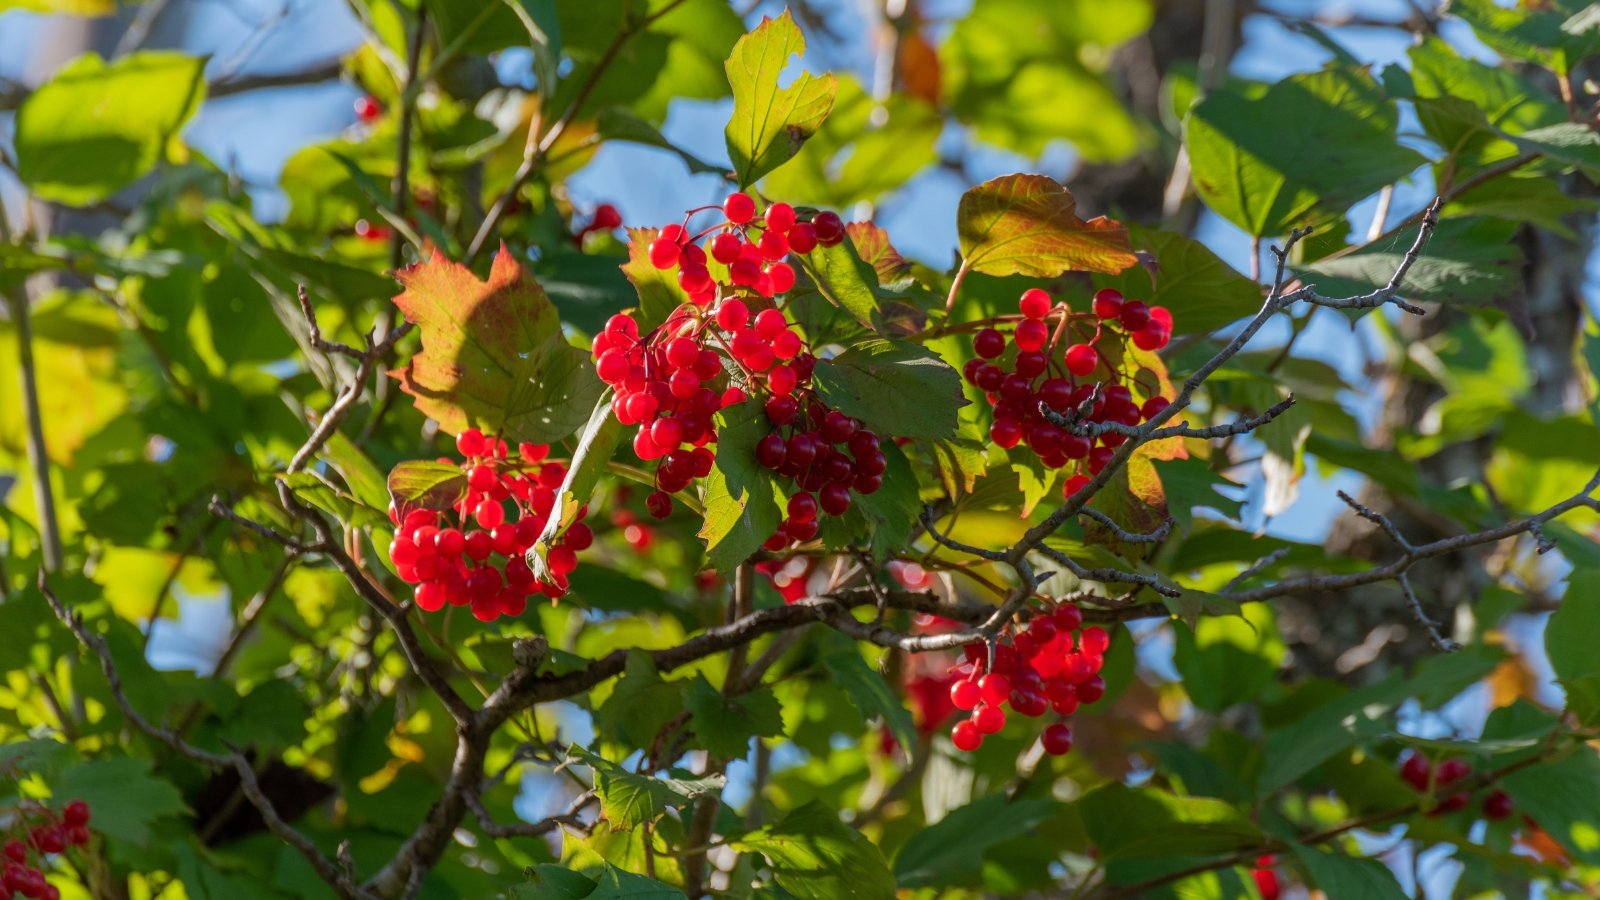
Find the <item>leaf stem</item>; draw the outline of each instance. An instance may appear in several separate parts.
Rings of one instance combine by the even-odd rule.
[[[947,316],[952,312],[959,289],[965,277],[970,270],[970,261],[964,258],[953,278],[946,302],[945,309]]]

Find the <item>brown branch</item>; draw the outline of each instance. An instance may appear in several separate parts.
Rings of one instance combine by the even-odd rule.
[[[220,80],[208,86],[207,99],[214,99],[259,90],[317,84],[339,78],[342,72],[342,63],[338,60],[333,60],[306,69],[289,72],[244,75]]]
[[[495,823],[484,806],[480,797],[475,793],[465,794],[465,802],[477,820],[483,833],[492,838],[501,839],[539,837],[550,833],[563,826],[582,827],[583,823],[579,813],[598,799],[594,791],[587,791],[575,799],[564,812],[530,823],[521,823],[506,825]]]
[[[242,753],[219,754],[193,746],[171,730],[153,723],[136,710],[127,697],[108,645],[99,637],[90,632],[81,616],[71,613],[50,588],[45,572],[41,569],[37,585],[56,616],[74,635],[83,647],[97,657],[114,703],[134,728],[174,751],[198,763],[214,768],[233,768],[238,775],[241,789],[272,833],[297,850],[323,880],[335,889],[341,897],[365,898],[371,896],[356,885],[304,835],[285,822],[270,799],[264,794],[251,762]]]

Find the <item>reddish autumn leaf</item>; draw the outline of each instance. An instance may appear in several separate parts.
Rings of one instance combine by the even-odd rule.
[[[861,259],[873,267],[882,284],[891,284],[905,278],[910,273],[911,265],[892,245],[887,232],[872,222],[853,222],[846,225],[846,230]]]
[[[1085,221],[1076,215],[1076,201],[1065,187],[1043,175],[1013,174],[990,180],[966,192],[958,204],[958,232],[965,268],[986,274],[1055,277],[1072,270],[1116,274],[1139,262],[1131,247],[1126,226],[1101,216]]]
[[[586,421],[603,388],[585,352],[566,343],[557,312],[542,288],[502,246],[485,283],[464,266],[434,254],[429,260],[403,269],[397,276],[406,290],[394,299],[401,312],[420,331],[422,348],[404,367],[391,372],[423,413],[438,421],[444,431],[454,434],[473,426],[517,442],[552,443],[571,434]]]
[[[910,31],[901,36],[896,48],[895,68],[898,85],[903,92],[936,106],[941,102],[941,65],[935,48],[920,32]]]

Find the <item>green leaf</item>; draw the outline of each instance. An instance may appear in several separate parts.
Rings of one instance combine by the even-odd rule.
[[[1080,158],[1092,163],[1126,158],[1142,144],[1141,129],[1104,74],[1118,46],[1147,30],[1155,14],[1149,0],[1120,0],[1113,9],[1096,0],[982,0],[956,20],[937,56],[942,82],[942,100],[982,141],[1035,159],[1054,141],[1069,140]]]
[[[574,744],[569,750],[569,756],[581,762],[592,770],[603,813],[614,829],[629,830],[643,823],[653,821],[671,809],[682,809],[697,799],[718,794],[726,783],[724,775],[713,775],[701,778],[658,778],[634,773]]]
[[[1216,713],[1231,705],[1256,698],[1273,680],[1287,652],[1270,606],[1262,604],[1251,604],[1241,608],[1239,616],[1202,618],[1194,625],[1192,633],[1186,628],[1175,628],[1176,649],[1174,662],[1183,679],[1184,688],[1197,707]]]
[[[1125,226],[1101,216],[1085,221],[1076,214],[1076,200],[1065,187],[1043,175],[1015,174],[992,179],[965,192],[958,205],[957,226],[964,267],[972,271],[992,275],[1020,275],[1050,279],[1071,270],[1116,274],[1137,263]]]
[[[517,900],[675,900],[682,900],[684,894],[677,889],[654,879],[631,873],[608,863],[594,879],[556,864],[541,864],[527,869],[530,882],[513,886],[509,895]]]
[[[650,747],[660,730],[684,709],[684,691],[682,682],[669,682],[662,679],[650,654],[636,649],[628,651],[625,671],[610,696],[594,715],[598,734],[607,740],[616,741],[619,736],[638,747]]]
[[[1151,305],[1166,306],[1172,313],[1176,333],[1205,333],[1258,312],[1263,300],[1261,286],[1236,271],[1203,244],[1180,234],[1136,226],[1129,226],[1132,248],[1151,257],[1152,263],[1129,267],[1119,275],[1097,281],[1105,286],[1118,288],[1128,297],[1141,299]]]
[[[1210,208],[1251,235],[1262,237],[1283,234],[1302,224],[1315,206],[1342,211],[1356,201],[1408,175],[1426,160],[1396,142],[1397,110],[1365,68],[1334,66],[1315,72],[1292,75],[1269,86],[1258,96],[1235,87],[1214,91],[1192,108],[1185,127],[1195,189]]]
[[[424,509],[448,511],[464,497],[467,490],[467,478],[460,466],[427,460],[412,460],[400,463],[391,470],[387,483],[389,495],[402,517],[412,509]]]
[[[1447,11],[1469,23],[1480,40],[1496,51],[1506,56],[1536,63],[1562,75],[1587,58],[1600,52],[1600,20],[1587,0],[1559,0],[1509,9],[1490,0],[1452,0]]]
[[[1525,151],[1537,153],[1566,167],[1578,168],[1591,178],[1600,177],[1600,136],[1583,123],[1564,122],[1524,133],[1513,138],[1513,142]]]
[[[1241,517],[1243,501],[1224,495],[1221,489],[1241,487],[1212,469],[1206,460],[1191,456],[1183,459],[1156,461],[1155,467],[1167,499],[1167,509],[1179,526],[1186,532],[1192,528],[1195,510],[1202,507],[1213,509],[1236,521]]]
[[[910,714],[901,701],[880,675],[869,667],[856,646],[852,644],[844,648],[828,653],[821,661],[834,682],[846,692],[865,720],[880,718],[902,747],[909,748],[916,746],[916,730]]]
[[[1402,889],[1392,872],[1377,859],[1357,858],[1296,844],[1292,847],[1296,857],[1307,871],[1311,883],[1320,889],[1327,897],[1358,897],[1376,900],[1403,900],[1408,896]]]
[[[1545,628],[1545,651],[1556,675],[1571,694],[1573,685],[1590,685],[1583,680],[1600,676],[1600,659],[1593,651],[1593,635],[1600,634],[1600,571],[1587,568],[1577,568],[1570,574],[1563,602],[1550,618]]]
[[[14,139],[18,177],[39,197],[80,206],[104,199],[151,171],[162,157],[168,143],[198,109],[204,97],[203,59],[170,52],[145,51],[122,57],[109,65],[97,55],[86,54],[67,64],[26,99],[17,111]]]
[[[814,800],[792,812],[780,822],[748,833],[730,844],[737,851],[759,853],[766,858],[779,886],[800,900],[837,900],[841,898],[866,898],[887,900],[895,895],[895,880],[877,847],[859,832],[840,821],[835,813],[819,801]]]
[[[1227,597],[1189,588],[1182,588],[1180,595],[1176,597],[1163,596],[1162,600],[1172,614],[1180,619],[1192,631],[1196,629],[1202,616],[1212,617],[1221,616],[1236,616],[1242,614],[1242,607],[1238,602]]]
[[[873,557],[880,562],[891,553],[898,552],[907,545],[913,527],[921,513],[922,505],[917,478],[906,455],[896,442],[891,440],[879,444],[887,462],[881,489],[869,495],[855,495],[853,511],[859,511],[866,527],[865,537],[870,540]]]
[[[820,128],[833,106],[835,83],[831,74],[817,79],[802,71],[787,88],[779,88],[778,80],[790,57],[804,54],[806,40],[787,9],[776,19],[764,18],[754,31],[737,41],[725,67],[734,98],[734,110],[726,130],[726,143],[740,187],[747,187],[795,155],[807,139]]]
[[[1113,781],[1085,795],[1079,805],[1085,825],[1100,854],[1100,860],[1155,859],[1174,857],[1221,854],[1260,844],[1264,840],[1262,833],[1239,806],[1215,798],[1182,797],[1157,789],[1134,789]]]
[[[527,563],[539,577],[546,577],[545,555],[559,537],[576,522],[578,513],[591,497],[601,477],[605,473],[623,438],[623,427],[611,412],[612,391],[608,388],[599,397],[581,433],[544,529],[526,556]]]
[[[397,275],[406,289],[394,302],[421,333],[423,347],[404,368],[391,371],[422,413],[436,419],[447,433],[458,434],[471,425],[515,442],[553,443],[573,433],[586,422],[603,389],[587,353],[566,343],[556,311],[541,287],[524,270],[511,253],[503,249],[496,255],[488,282],[478,280],[469,269],[435,254],[426,262],[401,270]]]
[[[820,295],[834,306],[846,312],[867,328],[877,330],[879,323],[879,280],[873,268],[861,258],[850,237],[832,246],[819,245],[810,253],[803,256],[796,255],[802,270]]]
[[[158,819],[188,812],[182,796],[172,783],[151,774],[151,764],[148,760],[126,757],[115,757],[88,761],[64,769],[51,785],[54,796],[64,801],[82,800],[92,807],[94,831],[111,839],[145,847],[149,842],[152,824]]]
[[[1505,776],[1499,784],[1511,797],[1519,813],[1530,817],[1565,849],[1576,860],[1587,866],[1600,865],[1600,827],[1596,823],[1595,810],[1600,807],[1600,758],[1591,747],[1579,743],[1567,756],[1532,767],[1520,769]]]
[[[629,872],[616,866],[607,866],[596,881],[596,887],[593,892],[585,896],[584,900],[682,900],[685,895],[678,889],[654,879]]]
[[[531,42],[541,52],[559,58],[561,50],[561,32],[556,0],[483,0],[479,3],[460,0],[425,0],[426,7],[432,13],[442,46],[455,47],[459,54],[486,54],[516,46],[527,46]]]
[[[936,823],[915,832],[894,858],[894,874],[900,887],[952,887],[974,884],[981,871],[984,853],[991,848],[1033,835],[1035,829],[1055,813],[1055,803],[1046,798],[1011,799],[1003,794],[993,794],[951,811]]]
[[[784,732],[781,709],[777,699],[770,689],[763,688],[730,697],[717,690],[700,674],[689,682],[684,704],[691,714],[691,726],[701,744],[715,756],[726,758],[741,758],[747,753],[751,739],[758,737],[778,737]]]
[[[677,269],[659,270],[650,262],[648,250],[649,244],[659,236],[660,228],[628,228],[628,261],[620,267],[634,287],[639,299],[637,322],[641,333],[646,333],[663,323],[673,311],[688,301],[688,296],[679,283],[676,275]]]
[[[1423,254],[1408,271],[1400,291],[1402,296],[1418,302],[1463,303],[1485,303],[1514,296],[1522,290],[1523,255],[1511,238],[1516,230],[1515,222],[1483,218],[1445,220],[1437,226]],[[1299,269],[1300,277],[1325,296],[1338,297],[1365,294],[1388,284],[1414,237],[1414,232],[1345,256],[1319,261]]]
[[[706,542],[710,561],[719,572],[729,572],[743,562],[774,533],[783,519],[787,494],[767,470],[755,459],[754,450],[757,442],[771,430],[761,402],[749,401],[720,411],[715,415],[718,437],[718,450],[715,466],[706,480],[703,497],[705,517],[698,536]]]
[[[957,410],[968,403],[962,392],[960,375],[937,355],[917,345],[883,339],[873,339],[856,344],[831,360],[818,361],[813,377],[817,394],[828,406],[859,419],[882,437],[938,439],[953,437],[958,425]]]

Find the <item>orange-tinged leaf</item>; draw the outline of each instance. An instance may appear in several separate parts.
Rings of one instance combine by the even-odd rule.
[[[1065,187],[1044,175],[1014,174],[990,180],[964,193],[958,207],[958,233],[965,267],[973,271],[994,275],[1020,275],[1045,278],[1055,277],[1071,270],[1116,274],[1137,263],[1125,226],[1101,216],[1086,221],[1077,216],[1075,199]]]
[[[899,86],[905,93],[936,106],[941,102],[941,68],[937,52],[920,32],[911,31],[902,35],[897,43],[895,66]]]
[[[422,348],[405,366],[390,373],[413,398],[418,410],[438,421],[442,429],[453,435],[473,426],[517,442],[552,443],[568,436],[586,421],[602,388],[586,352],[569,345],[562,334],[558,313],[541,287],[503,246],[496,256],[487,282],[479,280],[469,269],[436,253],[426,261],[403,269],[396,275],[406,290],[394,299],[398,308],[420,331]]]
[[[892,245],[887,232],[872,222],[853,222],[846,225],[846,230],[860,258],[875,270],[881,284],[890,284],[904,279],[910,273],[911,265]]]

